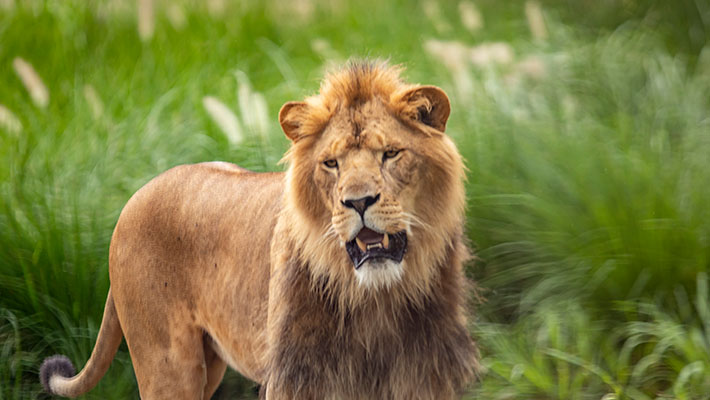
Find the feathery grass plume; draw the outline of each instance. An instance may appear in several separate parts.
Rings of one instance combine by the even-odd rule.
[[[83,85],[83,94],[86,101],[89,106],[93,116],[96,121],[102,116],[104,109],[104,105],[100,97],[94,87],[89,84]]]
[[[519,62],[515,65],[515,69],[523,76],[535,80],[539,80],[544,78],[547,74],[547,69],[545,63],[541,57],[532,55],[525,58]]]
[[[425,14],[431,22],[436,30],[441,34],[451,32],[451,26],[441,13],[440,9],[440,5],[436,1],[430,0],[422,0],[422,8]]]
[[[291,0],[293,1],[273,2],[274,6],[269,9],[270,13],[273,17],[290,26],[301,26],[309,23],[314,20],[316,9],[316,5],[314,0]],[[324,4],[327,2],[320,2]]]
[[[473,2],[469,1],[461,1],[458,6],[462,25],[470,32],[473,33],[482,29],[484,25],[484,21],[482,15],[478,9]]]
[[[22,129],[22,125],[20,121],[13,112],[6,107],[0,103],[0,127],[2,127],[10,133],[14,134],[18,134]]]
[[[9,11],[14,9],[15,7],[15,1],[13,0],[0,0],[0,9],[1,9]]]
[[[328,40],[321,38],[316,38],[311,41],[311,50],[320,56],[323,60],[337,60],[338,63],[342,62],[339,54],[332,46]]]
[[[325,2],[320,2],[319,6],[323,7],[323,10],[327,11],[330,14],[334,16],[341,16],[345,15],[348,11],[348,6],[349,2],[346,0],[332,0]]]
[[[489,43],[483,43],[470,49],[470,60],[472,64],[483,68],[495,65],[496,64],[508,64],[512,62],[514,57],[513,49],[509,44],[502,42],[493,42]]]
[[[442,41],[433,39],[425,41],[424,46],[425,51],[443,64],[449,71],[452,75],[458,94],[464,99],[469,99],[473,91],[473,82],[472,77],[468,70],[470,49],[462,43],[457,41]]]
[[[49,102],[49,92],[47,88],[40,77],[31,64],[19,57],[16,57],[13,61],[13,66],[16,73],[24,85],[35,105],[42,108],[46,108]]]
[[[424,50],[440,61],[450,70],[465,70],[467,66],[467,60],[470,50],[466,45],[458,41],[444,41],[432,39],[426,41],[424,44]]]
[[[129,1],[121,0],[103,0],[105,1],[96,2],[95,6],[96,8],[96,16],[101,19],[108,20],[115,20],[124,18],[128,19],[134,17],[135,13],[135,8]]]
[[[249,79],[244,72],[239,70],[234,73],[238,83],[238,100],[240,115],[245,126],[249,131],[257,133],[262,139],[266,139],[269,128],[269,119],[266,101],[262,94],[253,90]]]
[[[137,0],[137,8],[138,30],[139,36],[142,41],[149,41],[153,37],[155,26],[155,22],[154,5],[153,0]]]
[[[208,12],[212,18],[220,18],[224,16],[227,5],[225,0],[207,0],[206,5]]]
[[[290,3],[290,9],[297,18],[302,22],[308,22],[312,20],[315,12],[315,5],[313,0],[293,0],[286,3]]]
[[[238,117],[223,103],[213,96],[205,96],[203,99],[203,106],[213,120],[220,128],[228,140],[232,145],[237,145],[243,141],[243,136],[242,131]]]
[[[547,39],[547,31],[542,12],[542,8],[539,2],[532,0],[530,0],[525,2],[525,13],[530,31],[534,39],[539,40],[543,40]]]
[[[175,3],[170,3],[165,11],[168,19],[173,28],[177,30],[182,30],[187,24],[187,19],[185,15],[185,12],[181,4]]]

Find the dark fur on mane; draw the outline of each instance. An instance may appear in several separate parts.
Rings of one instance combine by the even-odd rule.
[[[270,368],[269,385],[284,390],[294,398],[318,398],[322,393],[310,392],[316,388],[327,393],[335,393],[354,398],[401,398],[402,394],[391,390],[416,387],[410,398],[446,398],[446,393],[461,395],[478,369],[476,348],[465,327],[456,321],[466,301],[465,279],[457,269],[442,266],[442,276],[431,296],[420,304],[392,301],[384,292],[382,297],[356,307],[345,307],[332,300],[334,294],[325,292],[326,285],[312,282],[306,266],[294,264],[287,266],[284,282],[290,283],[284,297],[289,303],[290,312],[280,326],[282,330],[271,363],[277,368]]]

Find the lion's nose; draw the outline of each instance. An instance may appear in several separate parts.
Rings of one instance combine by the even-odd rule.
[[[376,196],[372,197],[373,196],[368,196],[357,199],[350,200],[346,200],[342,201],[342,204],[347,207],[355,209],[359,213],[362,218],[365,212],[368,207],[375,203],[379,200],[380,196],[378,193]]]

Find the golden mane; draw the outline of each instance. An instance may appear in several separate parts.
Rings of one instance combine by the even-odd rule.
[[[306,112],[282,119],[282,124],[290,125],[298,129],[299,138],[316,135],[322,131],[337,111],[346,108],[354,108],[374,99],[381,101],[390,111],[394,115],[400,117],[405,122],[420,119],[420,110],[431,111],[433,106],[428,98],[424,96],[420,96],[414,99],[408,97],[412,90],[420,86],[405,82],[400,76],[404,69],[400,64],[392,66],[381,60],[352,60],[343,68],[329,72],[321,83],[318,94],[308,97],[303,102]],[[430,129],[423,129],[418,125],[419,129],[428,134],[435,133]],[[285,160],[289,158],[287,153]]]

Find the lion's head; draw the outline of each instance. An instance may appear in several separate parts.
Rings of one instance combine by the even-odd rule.
[[[400,69],[381,62],[354,62],[344,69],[328,75],[321,86],[320,93],[301,102],[287,102],[280,111],[279,120],[292,145],[285,158],[288,164],[286,195],[286,208],[297,216],[292,222],[291,235],[295,237],[303,259],[310,267],[313,274],[347,286],[353,281],[362,290],[406,285],[418,292],[427,292],[449,253],[460,241],[463,222],[464,196],[464,167],[455,145],[444,133],[450,110],[449,99],[438,87],[405,84],[400,77]]]

